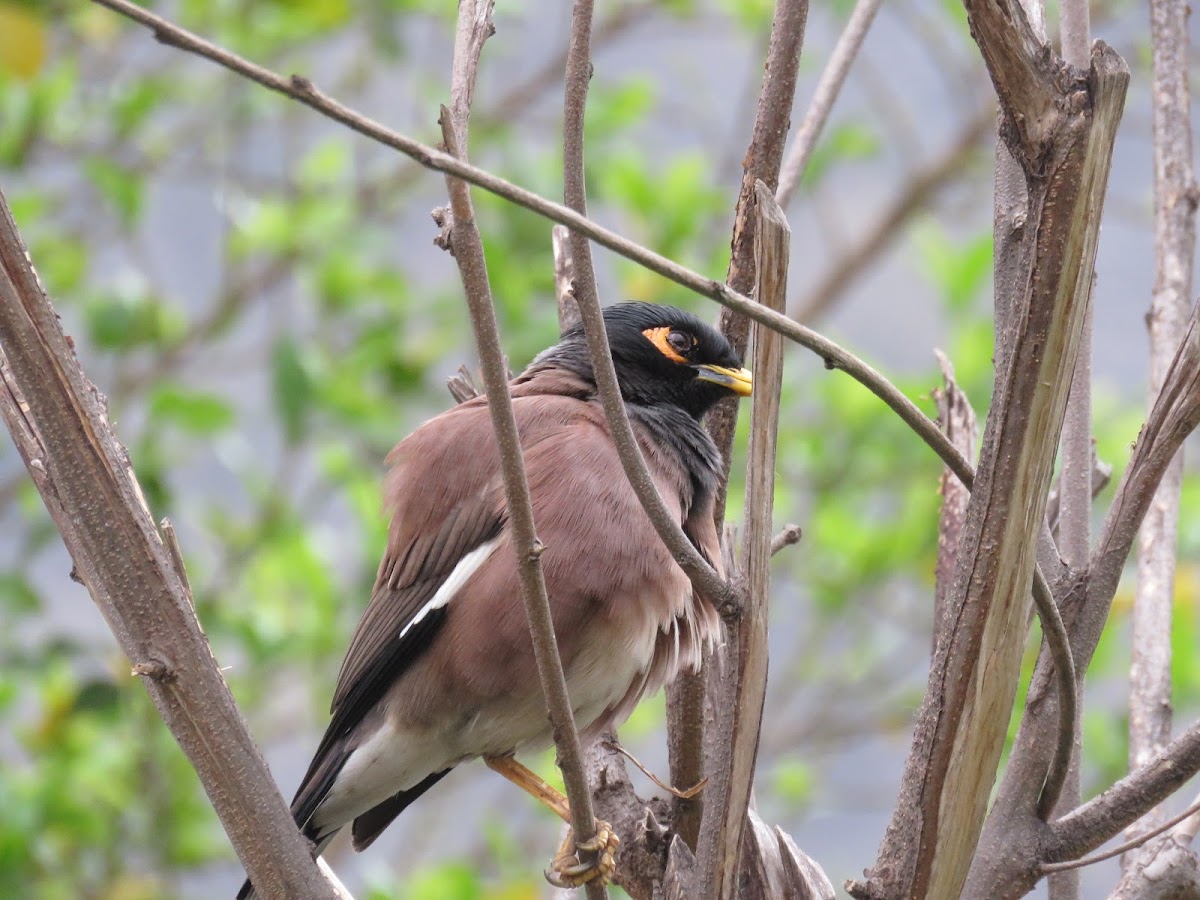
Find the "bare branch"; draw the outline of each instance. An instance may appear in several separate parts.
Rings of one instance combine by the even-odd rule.
[[[1196,186],[1192,166],[1191,125],[1188,76],[1188,5],[1180,0],[1154,0],[1150,3],[1152,48],[1156,275],[1148,320],[1150,335],[1150,395],[1153,400],[1161,390],[1176,349],[1185,332],[1193,278],[1193,258],[1196,242]],[[1172,721],[1171,692],[1171,631],[1183,456],[1182,449],[1168,466],[1148,508],[1140,531],[1137,562],[1138,577],[1133,610],[1129,711],[1129,769],[1139,768],[1169,740]],[[1117,890],[1131,895],[1149,885],[1146,864],[1156,855],[1156,848],[1151,847],[1124,860],[1126,874]],[[1162,820],[1166,811],[1159,808],[1140,818],[1130,830],[1132,838]]]
[[[454,217],[453,245],[471,315],[493,427],[501,455],[507,508],[517,554],[522,596],[530,625],[537,667],[552,726],[559,765],[570,802],[571,823],[578,842],[586,842],[595,834],[595,820],[588,783],[584,772],[582,752],[557,645],[540,561],[542,546],[537,537],[519,437],[508,388],[508,381],[481,243],[475,222],[467,184],[459,179],[446,178]],[[457,140],[448,110],[442,109],[443,138],[451,155],[458,151]],[[608,896],[606,889],[594,882],[588,883],[588,895],[595,900]]]
[[[754,260],[755,186],[760,179],[773,192],[777,186],[794,99],[799,63],[807,22],[809,0],[776,0],[764,72],[752,134],[743,162],[743,177],[735,210],[730,262],[726,274],[728,288],[743,295],[755,284]],[[732,460],[732,447],[739,407],[735,397],[720,404],[708,416],[708,426],[723,460],[724,472],[716,504],[718,533],[724,522],[727,480]],[[721,312],[719,327],[739,356],[746,352],[750,324],[743,311],[728,307]]]
[[[930,203],[937,192],[966,170],[970,161],[976,157],[982,140],[988,133],[995,118],[994,110],[982,105],[972,116],[943,153],[909,178],[903,190],[864,231],[861,238],[837,258],[815,287],[802,297],[795,298],[789,306],[798,322],[812,322],[828,311],[851,284],[875,261],[911,218]]]
[[[570,803],[570,820],[577,842],[583,843],[595,836],[596,826],[580,741],[568,692],[541,566],[542,545],[537,536],[520,440],[508,387],[507,367],[501,346],[482,242],[475,221],[468,183],[448,176],[447,183],[453,219],[450,241],[466,295],[482,369],[489,411],[501,458],[507,510],[517,557],[522,597],[529,622],[536,664],[553,731],[558,763]],[[456,36],[451,95],[456,105],[453,110],[443,107],[440,119],[445,147],[450,156],[464,159],[472,91],[483,41],[494,31],[491,20],[492,0],[461,0]],[[606,887],[593,880],[586,885],[589,900],[607,900]]]
[[[1200,770],[1200,723],[1195,723],[1161,750],[1150,762],[1121,779],[1099,795],[1049,825],[1049,836],[1043,858],[1048,864],[1076,859],[1102,845],[1184,784]]]
[[[794,524],[787,524],[773,538],[771,542],[771,556],[775,555],[788,546],[798,543],[802,537],[802,531],[801,526]]]
[[[1113,858],[1144,845],[1152,839],[1164,833],[1200,811],[1200,801],[1196,801],[1181,813],[1150,830],[1113,848],[1100,853],[1074,860],[1052,863],[1044,863],[1040,866],[1042,873],[1049,873],[1077,869]]]
[[[779,333],[821,357],[828,368],[840,368],[881,399],[965,481],[971,480],[971,467],[938,431],[937,426],[891,383],[869,365],[819,333],[757,303],[723,283],[703,276],[595,223],[571,209],[548,200],[438,150],[390,130],[323,95],[305,77],[284,78],[203,39],[125,0],[92,0],[149,27],[161,41],[210,60],[268,88],[289,97],[371,139],[407,155],[428,168],[459,178],[570,228],[655,273]]]
[[[1074,605],[1071,610],[1074,619],[1072,639],[1077,659],[1083,667],[1090,659],[1104,625],[1125,561],[1157,488],[1184,440],[1200,422],[1200,334],[1197,330],[1200,309],[1193,308],[1187,328],[1164,379],[1162,388],[1139,435],[1091,557],[1085,602]]]
[[[731,626],[725,653],[730,671],[711,700],[715,707],[732,713],[724,764],[709,773],[710,783],[706,791],[703,827],[698,845],[699,881],[694,887],[700,896],[732,899],[738,896],[739,859],[750,802],[767,681],[768,654],[767,629],[776,445],[784,347],[781,335],[760,327],[755,329],[753,367],[755,385],[746,476],[746,515],[742,565],[746,588],[740,616]],[[762,304],[781,310],[785,302],[791,230],[770,189],[761,181],[756,183],[755,269],[759,275],[755,293]]]
[[[145,673],[142,681],[165,723],[195,769],[243,865],[264,896],[331,899],[335,892],[321,875],[241,717],[198,622],[185,583],[155,527],[125,450],[110,427],[104,398],[86,378],[37,279],[4,197],[0,195],[0,408],[30,474],[73,559],[76,570],[135,669]]]
[[[812,153],[827,121],[828,117],[881,4],[883,0],[857,0],[845,27],[834,48],[817,84],[810,106],[796,133],[792,146],[782,167],[775,199],[782,208],[786,209],[795,190],[802,180]]]
[[[858,897],[959,897],[975,852],[1017,685],[1022,643],[1011,636],[1023,633],[1036,543],[1043,527],[1045,502],[1090,281],[1112,147],[1129,73],[1117,54],[1098,43],[1088,81],[1059,89],[1056,66],[1043,57],[1022,10],[1007,3],[969,1],[968,15],[1010,120],[1016,116],[1014,136],[1046,138],[1046,146],[1012,148],[1043,175],[1031,204],[1036,246],[1019,314],[1011,362],[1000,376],[985,432],[979,472],[968,509],[949,620],[955,627],[938,645],[896,811],[883,842],[875,874],[867,884],[853,887]],[[1076,114],[1059,116],[1057,103],[1073,100]],[[1049,597],[1041,597],[1047,613],[1055,606]]]
[[[608,346],[608,340],[597,292],[587,236],[595,236],[573,226],[570,240],[571,254],[575,271],[574,292],[588,344],[599,394],[609,428],[626,475],[664,544],[701,594],[718,606],[729,603],[730,589],[693,546],[664,504],[650,475],[628,421]],[[590,68],[586,34],[577,34],[590,28],[590,0],[577,0],[571,42],[578,52],[568,54],[568,96],[583,91],[584,96],[569,96],[566,102],[568,115],[564,125],[564,158],[564,187],[572,206],[585,207],[582,136],[583,114]],[[583,221],[582,214],[571,211]]]

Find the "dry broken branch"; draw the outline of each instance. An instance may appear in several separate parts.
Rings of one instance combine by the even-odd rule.
[[[1129,74],[1120,58],[1101,43],[1094,52],[1087,79],[1063,78],[1063,69],[1036,39],[1019,4],[972,2],[967,3],[969,20],[1000,98],[1010,150],[1024,164],[1031,183],[1030,217],[1035,222],[1026,291],[1013,318],[1012,359],[998,378],[996,395],[985,429],[982,454],[960,544],[960,562],[947,618],[955,627],[939,642],[896,809],[873,873],[851,891],[860,898],[958,897],[976,849],[1016,687],[1024,627],[1035,554],[1090,281],[1113,141]],[[1055,747],[1071,736],[1059,734]]]

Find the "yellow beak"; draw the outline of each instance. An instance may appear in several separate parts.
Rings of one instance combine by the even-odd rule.
[[[752,373],[746,368],[736,369],[710,365],[699,365],[695,367],[698,379],[722,386],[742,397],[750,396],[752,392]]]

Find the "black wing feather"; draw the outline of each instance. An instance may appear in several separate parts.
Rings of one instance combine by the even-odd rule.
[[[293,801],[292,812],[297,825],[303,829],[320,806],[353,748],[350,744],[353,729],[383,697],[391,686],[431,645],[450,613],[446,606],[428,611],[416,624],[412,622],[465,555],[498,536],[506,520],[501,507],[488,496],[479,496],[450,510],[436,534],[420,536],[408,546],[384,559],[371,601],[356,630],[340,672],[331,711],[332,718]]]

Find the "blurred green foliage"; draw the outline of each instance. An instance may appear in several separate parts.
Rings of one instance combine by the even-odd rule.
[[[169,515],[181,531],[198,612],[239,700],[264,744],[319,730],[341,650],[366,598],[386,532],[377,504],[382,458],[397,439],[450,402],[440,383],[470,352],[456,272],[415,223],[442,199],[441,181],[271,95],[163,48],[91,4],[0,0],[0,177],[35,263],[91,376],[105,393],[155,516]],[[196,780],[96,617],[76,629],[83,590],[66,582],[67,562],[39,502],[5,443],[0,459],[0,867],[0,896],[120,898],[204,896],[205,875],[237,868]],[[778,561],[781,642],[773,690],[810,692],[796,719],[845,706],[844,719],[806,732],[766,762],[760,786],[797,819],[822,796],[816,758],[866,734],[902,734],[919,691],[936,546],[939,466],[934,456],[863,388],[795,353],[785,388],[776,521],[800,521],[805,538]],[[403,84],[423,137],[430,138],[449,56],[430,74],[421,44],[435,32],[448,47],[455,5],[431,0],[183,0],[162,6],[186,25],[281,72],[319,70],[328,92],[394,110],[371,93]],[[709,147],[650,153],[642,136],[674,104],[647,75],[606,69],[593,82],[588,113],[588,175],[594,213],[634,239],[715,277],[724,271],[736,178],[719,180]],[[991,391],[990,235],[954,233],[931,217],[919,219],[901,240],[947,323],[944,346],[981,414]],[[517,369],[556,337],[548,223],[480,191],[474,195],[511,365]],[[518,900],[542,895],[528,846],[496,824],[474,843],[487,865],[451,847],[447,861],[404,873],[374,868],[365,897]],[[532,75],[529,82],[480,84],[501,115],[477,109],[472,155],[494,170],[550,197],[558,193],[557,137],[532,136],[518,114],[558,84]],[[814,153],[803,184],[810,200],[894,149],[875,122],[850,117],[833,123]],[[755,40],[766,32],[771,2],[673,2],[652,7],[673,26],[708,17]],[[601,273],[617,296],[677,303],[711,316],[710,305],[622,260],[606,259]],[[1199,688],[1195,570],[1181,575],[1175,675],[1182,691]],[[1106,709],[1088,709],[1088,759],[1101,781],[1124,766],[1123,738]],[[1137,413],[1098,404],[1099,452],[1120,469],[1137,426]],[[662,698],[643,704],[622,733],[628,741],[652,740],[662,726]],[[1116,680],[1127,667],[1117,626],[1098,651],[1092,672]],[[932,362],[899,381],[932,414],[928,393],[937,384]],[[946,2],[936,12],[962,41],[960,5]],[[1200,549],[1200,525],[1183,523],[1182,546]],[[736,477],[730,496],[735,521],[743,492]],[[1189,476],[1184,495],[1200,502],[1200,482]],[[304,688],[278,710],[281,687]],[[519,28],[526,8],[518,4],[507,24]]]

